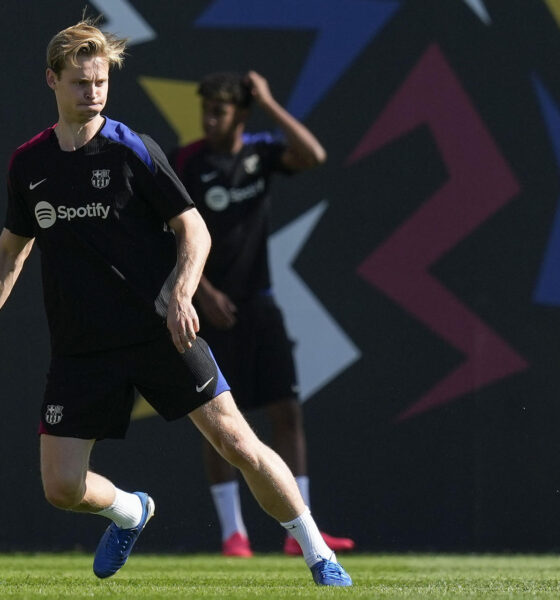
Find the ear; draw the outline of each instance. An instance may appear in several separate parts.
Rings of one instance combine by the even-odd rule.
[[[56,84],[56,80],[57,82],[58,78],[55,72],[49,67],[46,70],[46,80],[47,84],[51,89],[55,90]]]

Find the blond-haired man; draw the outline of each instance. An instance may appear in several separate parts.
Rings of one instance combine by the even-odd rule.
[[[239,468],[262,508],[291,532],[300,544],[316,583],[323,585],[351,585],[351,580],[324,541],[303,501],[291,472],[277,454],[260,442],[241,415],[207,344],[197,334],[200,325],[192,301],[211,245],[208,230],[185,189],[174,174],[159,146],[148,136],[136,134],[125,125],[101,115],[107,99],[110,66],[121,66],[125,41],[103,33],[88,19],[57,33],[48,45],[46,79],[56,98],[59,122],[17,149],[9,166],[7,216],[0,238],[0,307],[5,303],[35,240],[41,250],[44,297],[51,337],[52,354],[40,422],[41,472],[46,499],[57,508],[103,515],[112,521],[98,544],[93,569],[98,578],[110,577],[124,565],[136,540],[154,512],[154,501],[144,492],[129,493],[115,487],[111,481],[89,469],[89,457],[96,439],[125,437],[136,387],[168,421],[187,415],[222,456]]]

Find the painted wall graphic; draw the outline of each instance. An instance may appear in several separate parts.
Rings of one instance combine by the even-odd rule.
[[[308,435],[312,509],[323,529],[356,538],[360,550],[556,550],[560,536],[560,463],[558,447],[560,372],[560,3],[554,0],[198,0],[156,3],[149,0],[90,0],[89,14],[104,14],[104,27],[131,40],[124,70],[113,72],[107,115],[155,138],[166,152],[201,136],[197,82],[210,71],[254,69],[267,77],[276,99],[314,131],[329,152],[327,164],[307,174],[275,180],[271,213],[270,256],[275,292],[294,340]],[[42,306],[39,253],[34,249],[11,298],[0,313],[2,404],[0,467],[6,486],[19,492],[8,497],[0,550],[93,549],[105,524],[102,519],[60,513],[43,501],[38,469],[36,428],[49,359],[48,335]],[[167,424],[145,404],[137,404],[126,441],[105,441],[97,445],[91,465],[126,489],[148,489],[158,502],[158,516],[143,540],[143,551],[212,551],[219,547],[219,529],[201,464],[200,436],[188,421]],[[13,149],[56,120],[56,105],[44,81],[44,52],[51,35],[79,19],[85,2],[45,0],[34,4],[5,0],[0,9],[5,34],[1,43],[9,84],[3,88],[2,163],[6,168]],[[243,486],[245,517],[256,551],[280,550],[284,532],[260,511]],[[249,122],[250,130],[274,130],[274,123],[256,107]],[[265,415],[249,414],[253,426],[267,439],[269,430]],[[29,511],[20,511],[21,497],[27,498]],[[6,194],[1,192],[0,213],[5,212]]]
[[[401,419],[432,408],[494,381],[525,369],[528,364],[483,322],[468,309],[430,274],[429,269],[437,260],[518,194],[519,185],[449,67],[437,46],[430,46],[413,71],[349,157],[350,164],[360,159],[413,128],[424,124],[428,126],[447,168],[448,180],[411,218],[390,235],[358,268],[359,274],[384,292],[465,355],[465,362],[401,414]]]

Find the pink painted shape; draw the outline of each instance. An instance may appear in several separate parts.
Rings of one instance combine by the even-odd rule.
[[[430,266],[518,194],[519,185],[437,45],[431,45],[392,99],[380,117],[369,130],[348,159],[348,164],[360,160],[396,138],[422,124],[428,125],[449,172],[449,180],[357,268],[359,274],[402,306],[444,339],[465,354],[465,362],[447,376],[398,416],[400,420],[427,411],[477,389],[527,368],[528,363],[429,273]]]

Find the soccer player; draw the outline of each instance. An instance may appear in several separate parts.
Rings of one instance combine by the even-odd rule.
[[[290,174],[307,170],[326,161],[326,152],[313,134],[274,100],[266,79],[253,70],[244,76],[234,73],[214,73],[203,78],[198,91],[202,101],[202,122],[205,138],[174,151],[170,162],[189,191],[209,228],[214,243],[194,299],[200,314],[202,331],[227,376],[239,405],[244,410],[265,407],[272,426],[273,446],[293,472],[305,502],[309,507],[309,484],[306,461],[306,444],[301,405],[298,400],[296,378],[291,343],[284,328],[283,317],[272,296],[267,254],[269,187],[274,173]],[[223,555],[250,557],[252,552],[241,512],[236,470],[206,442],[204,446],[204,455],[211,492],[221,525]],[[282,132],[284,141],[265,133],[247,134],[245,128],[252,101],[256,102]],[[333,550],[349,550],[355,546],[351,539],[322,535]],[[301,554],[301,549],[294,537],[286,535],[283,551],[288,554]]]
[[[0,307],[6,301],[35,240],[41,251],[44,297],[51,337],[52,355],[40,421],[41,473],[46,500],[61,509],[98,514],[112,520],[96,550],[93,569],[100,579],[114,575],[125,563],[136,540],[154,513],[154,501],[147,493],[122,491],[106,478],[89,470],[89,457],[96,439],[125,437],[136,387],[161,415],[168,420],[187,415],[221,455],[240,469],[261,507],[293,533],[300,544],[316,584],[350,586],[352,582],[320,534],[285,463],[256,437],[241,415],[207,344],[198,336],[199,322],[192,300],[211,244],[206,225],[154,140],[102,115],[107,98],[110,67],[122,64],[125,41],[101,32],[89,18],[56,34],[48,45],[46,79],[55,96],[59,121],[16,150],[9,166],[7,215],[0,239]]]

